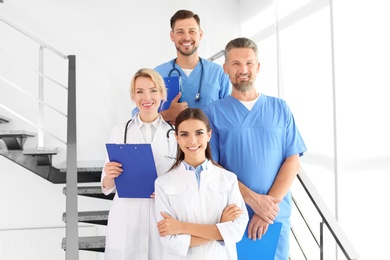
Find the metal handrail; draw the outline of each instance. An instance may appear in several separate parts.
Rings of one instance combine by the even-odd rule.
[[[225,51],[224,53],[224,50],[220,50],[220,51],[208,58],[208,60],[212,61],[216,60],[224,55]]]
[[[38,98],[26,91],[21,87],[0,75],[0,79],[7,83],[7,84],[23,94],[28,97],[38,102],[39,109],[38,116],[38,120],[37,124],[32,124],[22,116],[15,112],[10,109],[15,116],[25,122],[37,128],[38,134],[37,136],[38,148],[44,148],[44,135],[46,132],[44,129],[44,108],[48,107],[60,115],[66,118],[67,116],[59,110],[47,103],[43,99],[44,96],[43,91],[43,79],[46,79],[59,86],[67,90],[67,87],[43,73],[43,49],[45,48],[57,55],[61,58],[68,60],[68,56],[62,53],[48,44],[39,39],[6,19],[0,16],[0,20],[13,29],[18,32],[24,35],[31,40],[39,45],[39,71],[26,64],[19,59],[12,55],[4,51],[1,51],[17,62],[37,74],[39,78],[39,85]],[[54,134],[49,134],[56,139],[63,143],[65,142]]]
[[[38,38],[19,27],[6,19],[4,17],[0,17],[0,20],[14,29],[18,31],[29,38],[43,47],[51,51],[57,55],[65,59],[69,58],[68,57],[68,56],[62,53],[56,49],[52,47],[48,44],[39,39]]]
[[[67,118],[67,150],[66,169],[67,167],[66,182],[67,193],[66,196],[66,211],[67,215],[66,228],[66,260],[78,260],[79,258],[78,218],[77,199],[77,141],[76,137],[77,133],[76,120],[76,59],[74,55],[66,55],[19,27],[2,17],[0,17],[0,20],[12,28],[40,45],[39,50],[39,70],[38,74],[40,78],[39,90],[40,90],[39,96],[43,98],[42,88],[43,90],[43,79],[45,76],[43,72],[43,47],[62,58],[68,60],[68,100],[67,105],[68,109]],[[40,113],[38,121],[38,142],[40,145],[40,135],[43,135],[43,104],[46,104],[39,98]]]
[[[360,258],[357,252],[341,228],[338,222],[325,203],[315,187],[303,169],[301,169],[297,176],[303,188],[307,194],[313,204],[320,215],[322,219],[322,223],[325,224],[336,242],[348,260],[359,260]],[[322,252],[322,239],[320,244],[320,248]]]
[[[57,85],[67,90],[68,88],[68,87],[59,82],[52,78],[47,75],[44,74],[34,68],[33,67],[22,60],[17,58],[9,53],[8,53],[4,51],[0,50],[0,52],[1,52],[8,56],[12,59],[20,64],[21,64],[26,68],[40,76],[41,76],[50,81],[56,85]]]
[[[35,97],[27,91],[24,90],[16,84],[7,79],[1,75],[0,74],[0,79],[2,80],[12,87],[25,95],[30,98],[37,101],[38,103],[46,106],[52,109],[52,110],[65,117],[67,117],[67,115],[59,110],[53,106]]]
[[[318,245],[319,247],[320,243],[318,240],[318,239],[314,233],[313,230],[309,224],[306,217],[304,216],[303,212],[299,206],[297,201],[293,195],[292,198],[292,199],[298,211],[306,226],[308,227],[309,231],[317,245]]]

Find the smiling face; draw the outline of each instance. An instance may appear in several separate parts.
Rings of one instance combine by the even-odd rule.
[[[200,120],[194,119],[189,119],[180,123],[177,127],[177,132],[176,139],[178,144],[180,148],[184,154],[184,160],[189,164],[196,167],[205,161],[206,157],[205,151],[210,140],[211,136],[211,130],[208,132],[205,123]]]
[[[256,79],[257,73],[259,72],[260,64],[258,60],[254,51],[250,48],[236,48],[229,50],[226,60],[223,66],[225,73],[229,75],[230,80],[235,90],[241,92],[245,92],[249,90],[254,89],[254,83]]]
[[[139,76],[135,79],[134,86],[134,92],[132,98],[140,112],[140,117],[143,122],[153,122],[157,118],[158,114],[158,109],[163,98],[162,92],[157,87],[150,77]]]
[[[170,35],[172,42],[174,42],[176,48],[179,53],[185,56],[189,56],[195,53],[199,47],[199,43],[202,38],[203,33],[198,24],[194,18],[189,18],[187,19],[182,19],[176,21]]]

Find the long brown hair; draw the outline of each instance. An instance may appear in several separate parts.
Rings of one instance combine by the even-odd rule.
[[[208,133],[211,129],[210,124],[208,118],[201,109],[197,108],[188,108],[184,110],[176,117],[175,122],[175,134],[178,135],[178,129],[181,123],[187,120],[192,119],[202,121],[205,125]],[[177,149],[176,160],[170,170],[177,167],[184,159],[185,154],[184,153],[180,148],[180,147],[177,143]],[[217,163],[212,160],[212,155],[210,145],[208,141],[207,146],[205,152],[205,157],[210,160],[213,164],[218,165]]]

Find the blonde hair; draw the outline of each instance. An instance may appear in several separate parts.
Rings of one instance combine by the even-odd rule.
[[[162,100],[166,101],[167,99],[167,91],[164,80],[160,74],[156,71],[152,69],[146,68],[142,68],[137,71],[134,75],[131,81],[130,88],[130,92],[131,98],[133,98],[135,94],[135,82],[137,78],[142,77],[146,78],[150,78],[156,86],[159,91],[161,92],[162,96]]]

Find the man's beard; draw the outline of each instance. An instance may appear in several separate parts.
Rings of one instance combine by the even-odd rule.
[[[194,46],[194,48],[188,52],[184,52],[184,51],[179,48],[181,47],[176,47],[177,51],[183,55],[186,56],[190,56],[196,52],[199,46],[198,44],[198,46]]]
[[[253,82],[249,81],[245,81],[247,82],[241,82],[232,84],[235,89],[242,93],[244,93],[248,91],[252,88],[253,84]]]

